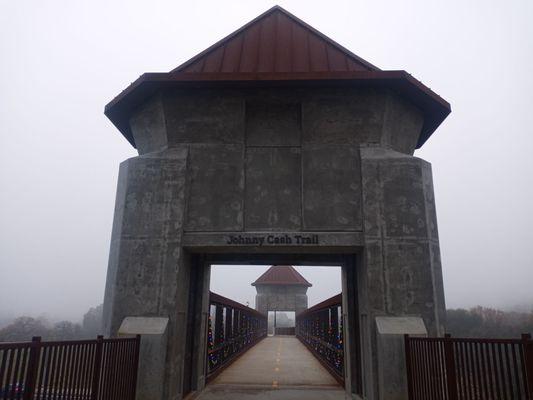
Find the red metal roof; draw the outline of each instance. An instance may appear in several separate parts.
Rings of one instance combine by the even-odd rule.
[[[306,72],[378,71],[378,68],[354,54],[279,6],[275,6],[239,29],[170,72],[237,73]]]
[[[252,284],[253,286],[260,285],[297,285],[310,287],[313,285],[307,281],[302,275],[298,273],[294,267],[287,265],[275,265],[271,267],[254,282]]]
[[[132,145],[136,147],[129,123],[132,113],[152,95],[162,89],[172,87],[229,87],[337,85],[342,86],[373,86],[391,88],[420,108],[424,114],[424,124],[416,148],[421,147],[451,111],[450,104],[422,83],[404,71],[383,71],[357,56],[286,11],[277,5],[209,48],[168,73],[145,73],[106,105],[105,114]]]

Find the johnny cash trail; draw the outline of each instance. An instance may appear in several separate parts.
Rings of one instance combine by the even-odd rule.
[[[318,236],[317,234],[309,235],[289,235],[285,234],[283,235],[262,235],[253,236],[233,235],[229,235],[226,239],[226,244],[231,245],[251,245],[255,246],[272,245],[315,245],[319,244]]]

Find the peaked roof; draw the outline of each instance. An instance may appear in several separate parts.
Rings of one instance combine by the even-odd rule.
[[[298,273],[294,267],[287,265],[273,265],[254,282],[253,281],[252,286],[261,285],[297,285],[310,287],[313,285],[307,281],[300,273]]]
[[[235,73],[252,72],[268,73],[273,72],[337,72],[360,71],[378,71],[379,69],[351,52],[279,6],[274,6],[247,24],[181,65],[171,72]]]
[[[287,86],[331,85],[344,86],[359,86],[363,85],[390,88],[420,108],[424,115],[424,124],[416,147],[420,148],[444,120],[451,111],[450,104],[422,83],[403,70],[393,71],[383,71],[357,56],[280,7],[275,6],[230,35],[170,72],[164,73],[144,73],[105,106],[105,114],[132,145],[136,146],[129,122],[133,113],[154,94],[166,88],[198,87]]]

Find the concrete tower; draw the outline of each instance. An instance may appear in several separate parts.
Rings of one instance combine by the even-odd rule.
[[[141,347],[138,400],[177,400],[205,385],[206,342],[210,264],[219,263],[338,265],[342,267],[346,393],[351,396],[371,400],[405,399],[402,334],[422,331],[434,336],[444,332],[445,307],[431,165],[412,154],[426,142],[450,112],[450,104],[405,71],[384,71],[361,58],[278,6],[273,8],[168,73],[145,73],[106,106],[105,113],[139,154],[120,165],[104,306],[106,333],[117,336],[126,317],[136,317],[166,329],[151,329],[152,335],[143,336]]]
[[[266,315],[270,311],[293,311],[297,314],[302,311],[308,308],[308,304],[307,289],[312,286],[302,275],[298,273],[294,267],[286,265],[275,265],[270,268],[254,282],[251,284],[257,289],[256,300],[256,310]]]

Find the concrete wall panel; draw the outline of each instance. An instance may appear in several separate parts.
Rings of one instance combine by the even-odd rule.
[[[173,235],[182,231],[184,192],[186,177],[186,149],[174,149],[168,153],[174,153],[177,158],[162,158],[147,156],[134,158],[129,160],[129,172],[127,178],[127,184],[122,223],[122,235],[129,237],[140,237],[158,238],[164,236]]]
[[[380,170],[383,189],[383,204],[386,232],[386,236],[391,237],[418,237],[427,238],[426,201],[423,187],[421,166],[418,159],[408,159],[389,163],[390,168],[381,168]]]
[[[248,148],[246,158],[246,182],[245,205],[245,225],[247,230],[288,230],[299,230],[301,226],[301,153],[299,148]]]
[[[130,120],[130,126],[139,154],[143,154],[157,151],[161,151],[168,147],[167,134],[166,129],[165,118],[161,96],[159,94],[154,96],[147,102],[134,114]]]
[[[358,147],[348,146],[341,146],[324,145],[306,147],[302,150],[303,164],[303,195],[304,229],[311,230],[349,230],[358,231],[362,230],[361,189],[361,167]]]
[[[418,108],[394,93],[390,93],[386,102],[386,110],[383,123],[382,145],[403,153],[409,154],[413,154],[424,123],[423,114]]]
[[[380,179],[379,168],[379,161],[371,157],[376,149],[365,149],[368,151],[363,151],[362,164],[361,162],[363,215],[365,236],[375,238],[380,238],[383,233],[382,214],[382,197],[383,197]]]
[[[193,146],[190,151],[190,178],[191,182],[186,229],[188,231],[241,231],[243,224],[243,192],[244,188],[243,151],[242,146],[228,145],[217,145],[213,146]]]
[[[371,311],[378,313],[382,313],[387,311],[385,290],[383,256],[382,244],[380,240],[367,240],[365,248],[366,270],[366,292],[367,296],[366,303]]]
[[[427,225],[430,240],[438,241],[439,238],[438,233],[438,229],[436,211],[434,192],[432,177],[432,171],[431,164],[426,162],[422,161],[422,180],[424,188],[425,201],[426,207],[426,218],[428,222]]]
[[[431,269],[430,249],[428,243],[422,243],[418,241],[404,241],[395,243],[391,242],[387,243],[385,250],[386,275],[389,310],[393,315],[423,315],[426,322],[433,321],[434,298],[435,294],[432,280]]]
[[[300,146],[301,140],[301,104],[297,102],[289,102],[278,99],[262,100],[264,99],[253,99],[246,102],[246,142],[247,146]]]
[[[153,315],[158,313],[160,289],[160,283],[162,278],[159,259],[164,246],[161,239],[122,239],[120,246],[121,255],[117,271],[115,291],[115,302],[117,306],[114,311],[118,315],[123,316],[114,322],[120,325],[124,316],[134,316]]]
[[[385,106],[382,94],[372,89],[325,89],[307,98],[303,103],[302,115],[303,133],[303,143],[355,144],[366,143],[380,144]]]
[[[433,275],[433,282],[435,293],[436,305],[435,303],[436,320],[437,322],[435,327],[432,331],[433,334],[441,336],[445,334],[446,318],[446,311],[444,290],[442,268],[439,244],[434,242],[430,244],[430,250],[432,259]]]
[[[165,117],[170,143],[213,143],[240,144],[244,143],[244,99],[228,91],[192,90],[181,90],[164,94]]]

